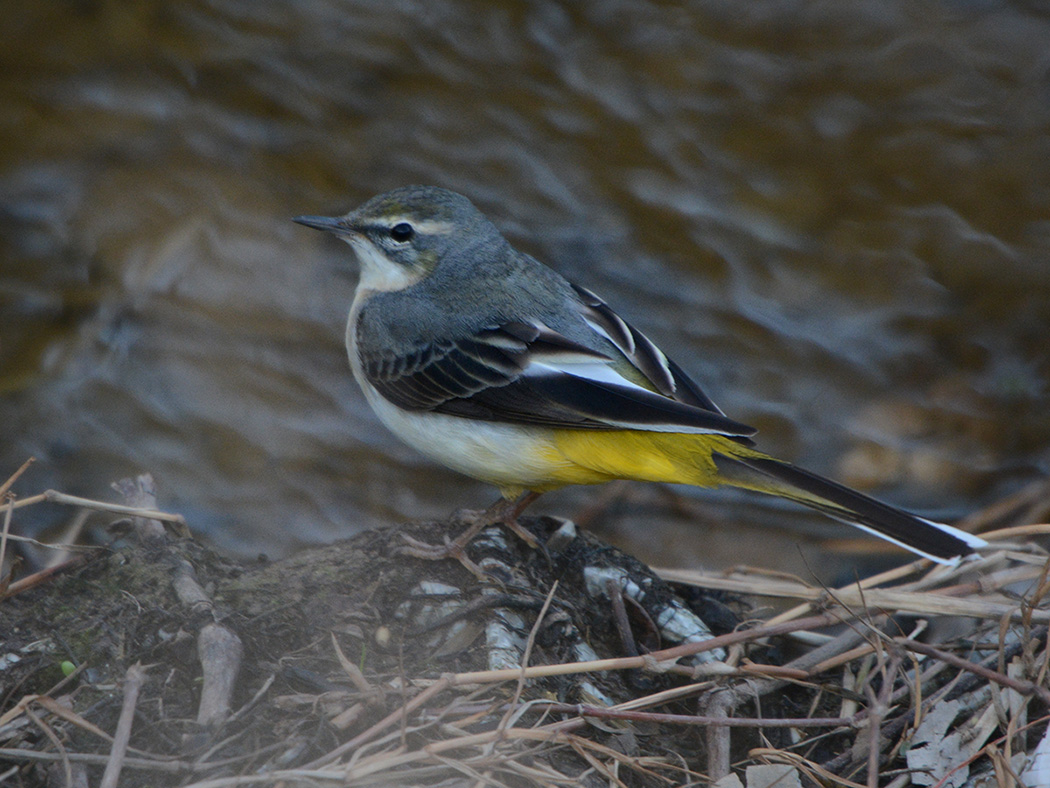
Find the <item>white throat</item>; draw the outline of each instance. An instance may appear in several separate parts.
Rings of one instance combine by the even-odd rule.
[[[423,276],[392,261],[380,250],[366,239],[354,236],[342,238],[353,248],[361,267],[357,290],[369,292],[380,291],[395,291],[403,289],[419,281]]]

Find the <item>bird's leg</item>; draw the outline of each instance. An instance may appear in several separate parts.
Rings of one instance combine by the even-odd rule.
[[[445,537],[445,543],[441,545],[431,545],[404,534],[400,535],[407,544],[399,552],[426,560],[438,560],[453,557],[460,561],[466,568],[481,579],[488,579],[476,564],[466,556],[465,549],[481,530],[491,525],[503,524],[531,547],[535,549],[538,545],[536,538],[517,522],[517,518],[541,493],[527,491],[513,501],[502,498],[484,511],[465,512],[458,518],[470,525],[452,541]]]
[[[530,491],[526,491],[513,501],[502,498],[481,514],[481,518],[487,520],[486,525],[500,523],[508,528],[531,548],[536,549],[538,544],[534,536],[517,522],[517,518],[522,514],[527,507],[539,497],[541,493]]]

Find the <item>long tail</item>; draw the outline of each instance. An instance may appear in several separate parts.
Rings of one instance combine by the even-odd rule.
[[[936,562],[950,564],[988,544],[983,539],[955,528],[918,517],[815,474],[774,458],[749,452],[745,456],[724,454],[715,450],[712,455],[722,481],[731,485],[766,493],[796,501],[887,540]]]

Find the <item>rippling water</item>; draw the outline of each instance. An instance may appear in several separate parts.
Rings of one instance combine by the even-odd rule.
[[[355,278],[347,247],[289,223],[292,214],[345,212],[376,192],[407,183],[437,183],[469,194],[516,244],[600,293],[694,374],[729,414],[761,428],[761,447],[927,512],[956,516],[1045,473],[1050,463],[1050,15],[1036,2],[869,0],[657,3],[277,2],[22,3],[7,12],[0,55],[0,325],[0,477],[33,453],[39,462],[19,486],[24,494],[46,487],[106,498],[109,480],[148,469],[158,480],[162,501],[227,550],[276,554],[364,527],[489,502],[493,491],[435,467],[399,444],[377,424],[351,380],[340,338]],[[774,522],[810,535],[835,532],[818,518],[754,497],[697,494],[685,489],[688,512],[653,487],[640,485],[552,494],[547,511],[595,515],[591,524],[656,560],[798,563],[792,532],[756,528]],[[37,527],[69,513],[39,511],[21,521]],[[697,540],[691,521],[722,523]]]

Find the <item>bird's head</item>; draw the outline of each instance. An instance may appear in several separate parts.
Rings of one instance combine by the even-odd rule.
[[[358,208],[340,217],[300,216],[293,220],[308,227],[331,232],[352,246],[361,265],[361,287],[370,290],[386,291],[401,290],[430,275],[442,265],[483,257],[477,253],[487,245],[505,243],[497,230],[468,199],[452,191],[432,186],[407,186],[373,197]]]

